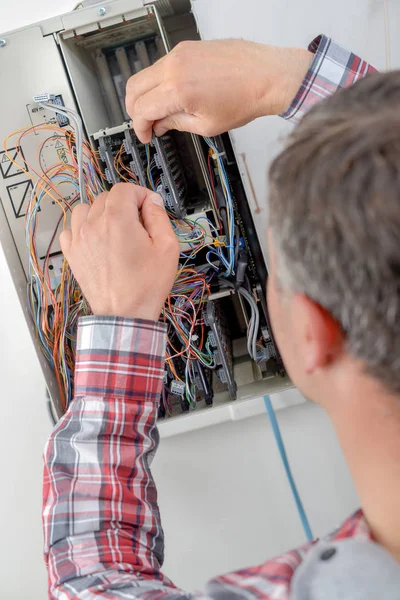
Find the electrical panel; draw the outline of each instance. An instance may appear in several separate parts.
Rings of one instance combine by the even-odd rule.
[[[181,254],[177,277],[160,318],[168,325],[168,338],[164,377],[159,412],[159,419],[179,418],[194,411],[207,410],[250,394],[253,385],[259,396],[289,386],[271,331],[266,300],[267,268],[254,225],[253,211],[245,192],[229,133],[211,139],[172,131],[144,145],[137,138],[125,109],[125,86],[130,76],[158,60],[178,41],[199,37],[189,3],[165,1],[148,4],[139,0],[116,0],[80,9],[66,15],[6,35],[7,45],[0,49],[2,83],[12,101],[0,126],[4,147],[0,154],[0,237],[36,345],[57,417],[61,417],[73,397],[76,330],[78,318],[91,312],[61,253],[58,239],[60,231],[69,225],[71,210],[81,200],[93,202],[98,193],[121,181],[148,187],[160,194],[180,244]]]

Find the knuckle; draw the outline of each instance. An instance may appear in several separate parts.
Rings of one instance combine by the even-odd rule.
[[[126,91],[127,93],[131,93],[134,89],[135,88],[135,84],[133,80],[134,78],[134,76],[131,76],[128,80],[126,86]]]
[[[119,183],[114,184],[111,191],[114,195],[118,195],[124,193],[126,188],[127,184],[122,182],[117,182]]]
[[[175,255],[180,253],[180,245],[174,233],[172,232],[171,232],[166,241],[165,248],[167,252],[174,256]]]
[[[123,182],[120,182],[113,185],[110,192],[107,197],[105,204],[107,212],[111,212],[115,209],[119,209],[120,200],[124,200],[126,196],[131,196],[132,192],[131,185],[133,188],[134,184],[127,183]]]
[[[61,249],[64,254],[70,253],[69,252],[69,235],[67,231],[62,231],[59,238]]]
[[[80,238],[86,242],[91,235],[93,230],[93,228],[90,222],[86,221],[82,223],[80,230]]]
[[[75,216],[80,214],[78,213],[85,212],[86,208],[84,204],[85,203],[78,203],[72,210],[72,214]]]
[[[136,116],[141,117],[145,111],[147,107],[147,101],[145,100],[145,96],[139,96],[134,103],[132,113],[134,113]]]

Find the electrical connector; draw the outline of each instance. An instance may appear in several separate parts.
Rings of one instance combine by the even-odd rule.
[[[215,350],[214,354],[213,352],[213,357],[215,362],[217,365],[221,365],[222,363],[221,355],[220,354],[218,350]]]
[[[239,254],[238,261],[236,268],[236,284],[239,288],[244,282],[246,272],[249,260],[248,252],[245,250],[240,250]]]
[[[227,384],[228,382],[228,380],[226,372],[224,368],[222,368],[217,371],[217,374],[220,380],[223,384]]]
[[[257,350],[256,360],[257,364],[268,361],[271,357],[271,353],[269,348],[265,347],[264,347]]]
[[[114,184],[114,182],[109,169],[107,168],[105,168],[104,172],[108,183],[110,184]]]
[[[262,336],[265,341],[270,341],[271,337],[269,331],[267,327],[262,327],[261,330]]]
[[[215,334],[211,331],[208,334],[208,339],[211,346],[216,347],[217,345]]]
[[[203,237],[204,237],[204,230],[197,226],[195,226],[192,231],[190,235],[190,238],[193,239],[197,239]]]
[[[33,97],[33,101],[37,103],[44,102],[54,101],[56,96],[53,94],[45,93],[41,93],[43,94],[38,94]]]
[[[171,382],[171,388],[170,386],[171,392],[172,394],[177,395],[183,397],[184,395],[185,388],[185,384],[183,382],[176,380],[175,380]]]
[[[162,169],[162,165],[160,160],[159,157],[158,153],[155,153],[153,159],[154,157],[154,160],[155,164],[158,169]]]

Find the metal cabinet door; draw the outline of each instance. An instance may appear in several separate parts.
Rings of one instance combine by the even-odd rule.
[[[0,72],[1,84],[0,107],[0,140],[3,141],[11,132],[32,126],[31,115],[28,108],[35,94],[45,92],[53,92],[61,95],[68,106],[75,107],[69,83],[57,45],[52,35],[44,37],[40,26],[35,26],[4,35],[6,44],[0,48]],[[39,139],[34,134],[21,142],[24,159],[21,165],[24,169],[19,169],[10,162],[4,152],[2,143],[0,149],[0,238],[6,257],[33,339],[35,335],[27,308],[26,279],[26,264],[28,255],[25,242],[24,218],[26,205],[32,188],[30,163],[35,163]],[[54,376],[36,344],[34,344],[52,396],[56,399]],[[42,223],[51,225],[60,211],[49,202],[42,210]],[[6,148],[13,154],[18,143],[18,135],[12,137]]]

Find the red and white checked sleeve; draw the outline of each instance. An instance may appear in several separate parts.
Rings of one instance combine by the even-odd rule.
[[[298,123],[304,115],[313,105],[330,96],[339,88],[348,87],[372,72],[376,72],[375,68],[358,56],[344,48],[325,35],[319,35],[310,43],[308,50],[315,55],[311,65],[294,99],[286,111],[279,116],[294,123]]]
[[[156,420],[164,370],[166,338],[165,324],[141,320],[106,317],[84,317],[79,323],[75,377],[75,397],[68,411],[51,434],[45,451],[44,496],[43,512],[46,560],[49,578],[49,593],[51,598],[118,598],[123,589],[137,587],[146,588],[146,581],[151,581],[151,589],[173,587],[161,574],[164,546],[156,489],[150,470],[150,463],[158,442]]]

